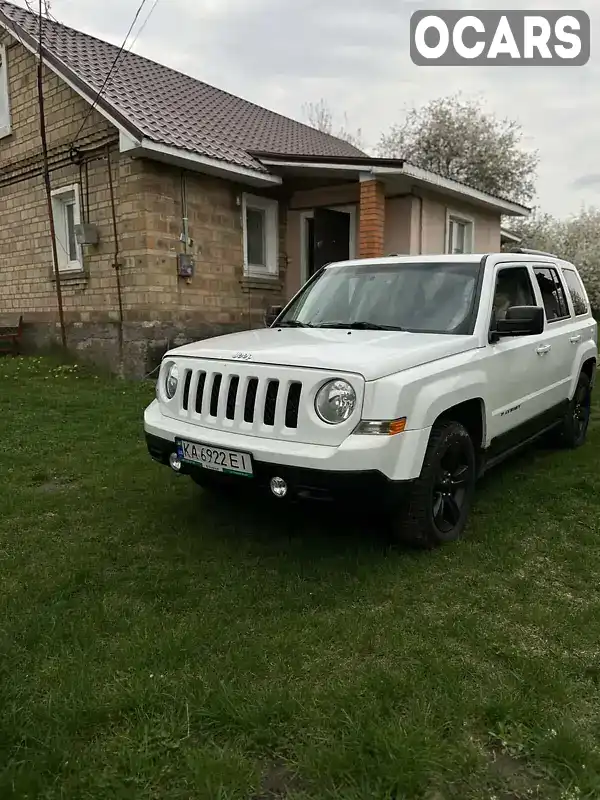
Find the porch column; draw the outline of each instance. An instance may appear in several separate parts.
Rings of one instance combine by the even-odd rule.
[[[382,182],[365,176],[364,180],[361,175],[360,188],[359,229],[359,258],[378,258],[384,255],[385,196]]]

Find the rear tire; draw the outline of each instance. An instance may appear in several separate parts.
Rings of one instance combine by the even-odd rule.
[[[462,424],[449,420],[441,420],[433,426],[420,475],[411,486],[408,495],[393,502],[391,513],[392,534],[395,540],[413,546],[428,549],[459,539],[463,533],[473,497],[476,479],[476,453],[471,436]]]
[[[562,446],[569,449],[575,449],[583,445],[586,439],[589,425],[591,410],[591,382],[587,373],[581,372],[574,394],[559,430],[559,441]]]

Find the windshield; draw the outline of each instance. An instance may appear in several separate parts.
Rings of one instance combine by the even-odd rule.
[[[278,322],[278,326],[403,330],[413,332],[465,334],[472,332],[472,312],[480,267],[480,263],[459,263],[454,262],[351,265],[324,269],[300,294]]]

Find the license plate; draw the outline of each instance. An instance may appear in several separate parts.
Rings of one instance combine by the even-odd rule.
[[[176,440],[178,456],[182,460],[210,470],[230,474],[234,474],[249,477],[253,475],[252,462],[249,454],[183,440]]]

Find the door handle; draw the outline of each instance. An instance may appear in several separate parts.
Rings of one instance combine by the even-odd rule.
[[[544,355],[547,353],[551,350],[551,345],[541,345],[536,349],[536,353],[539,355]]]
[[[575,335],[570,337],[570,342],[574,344],[579,342],[580,340],[581,342],[581,335]]]

